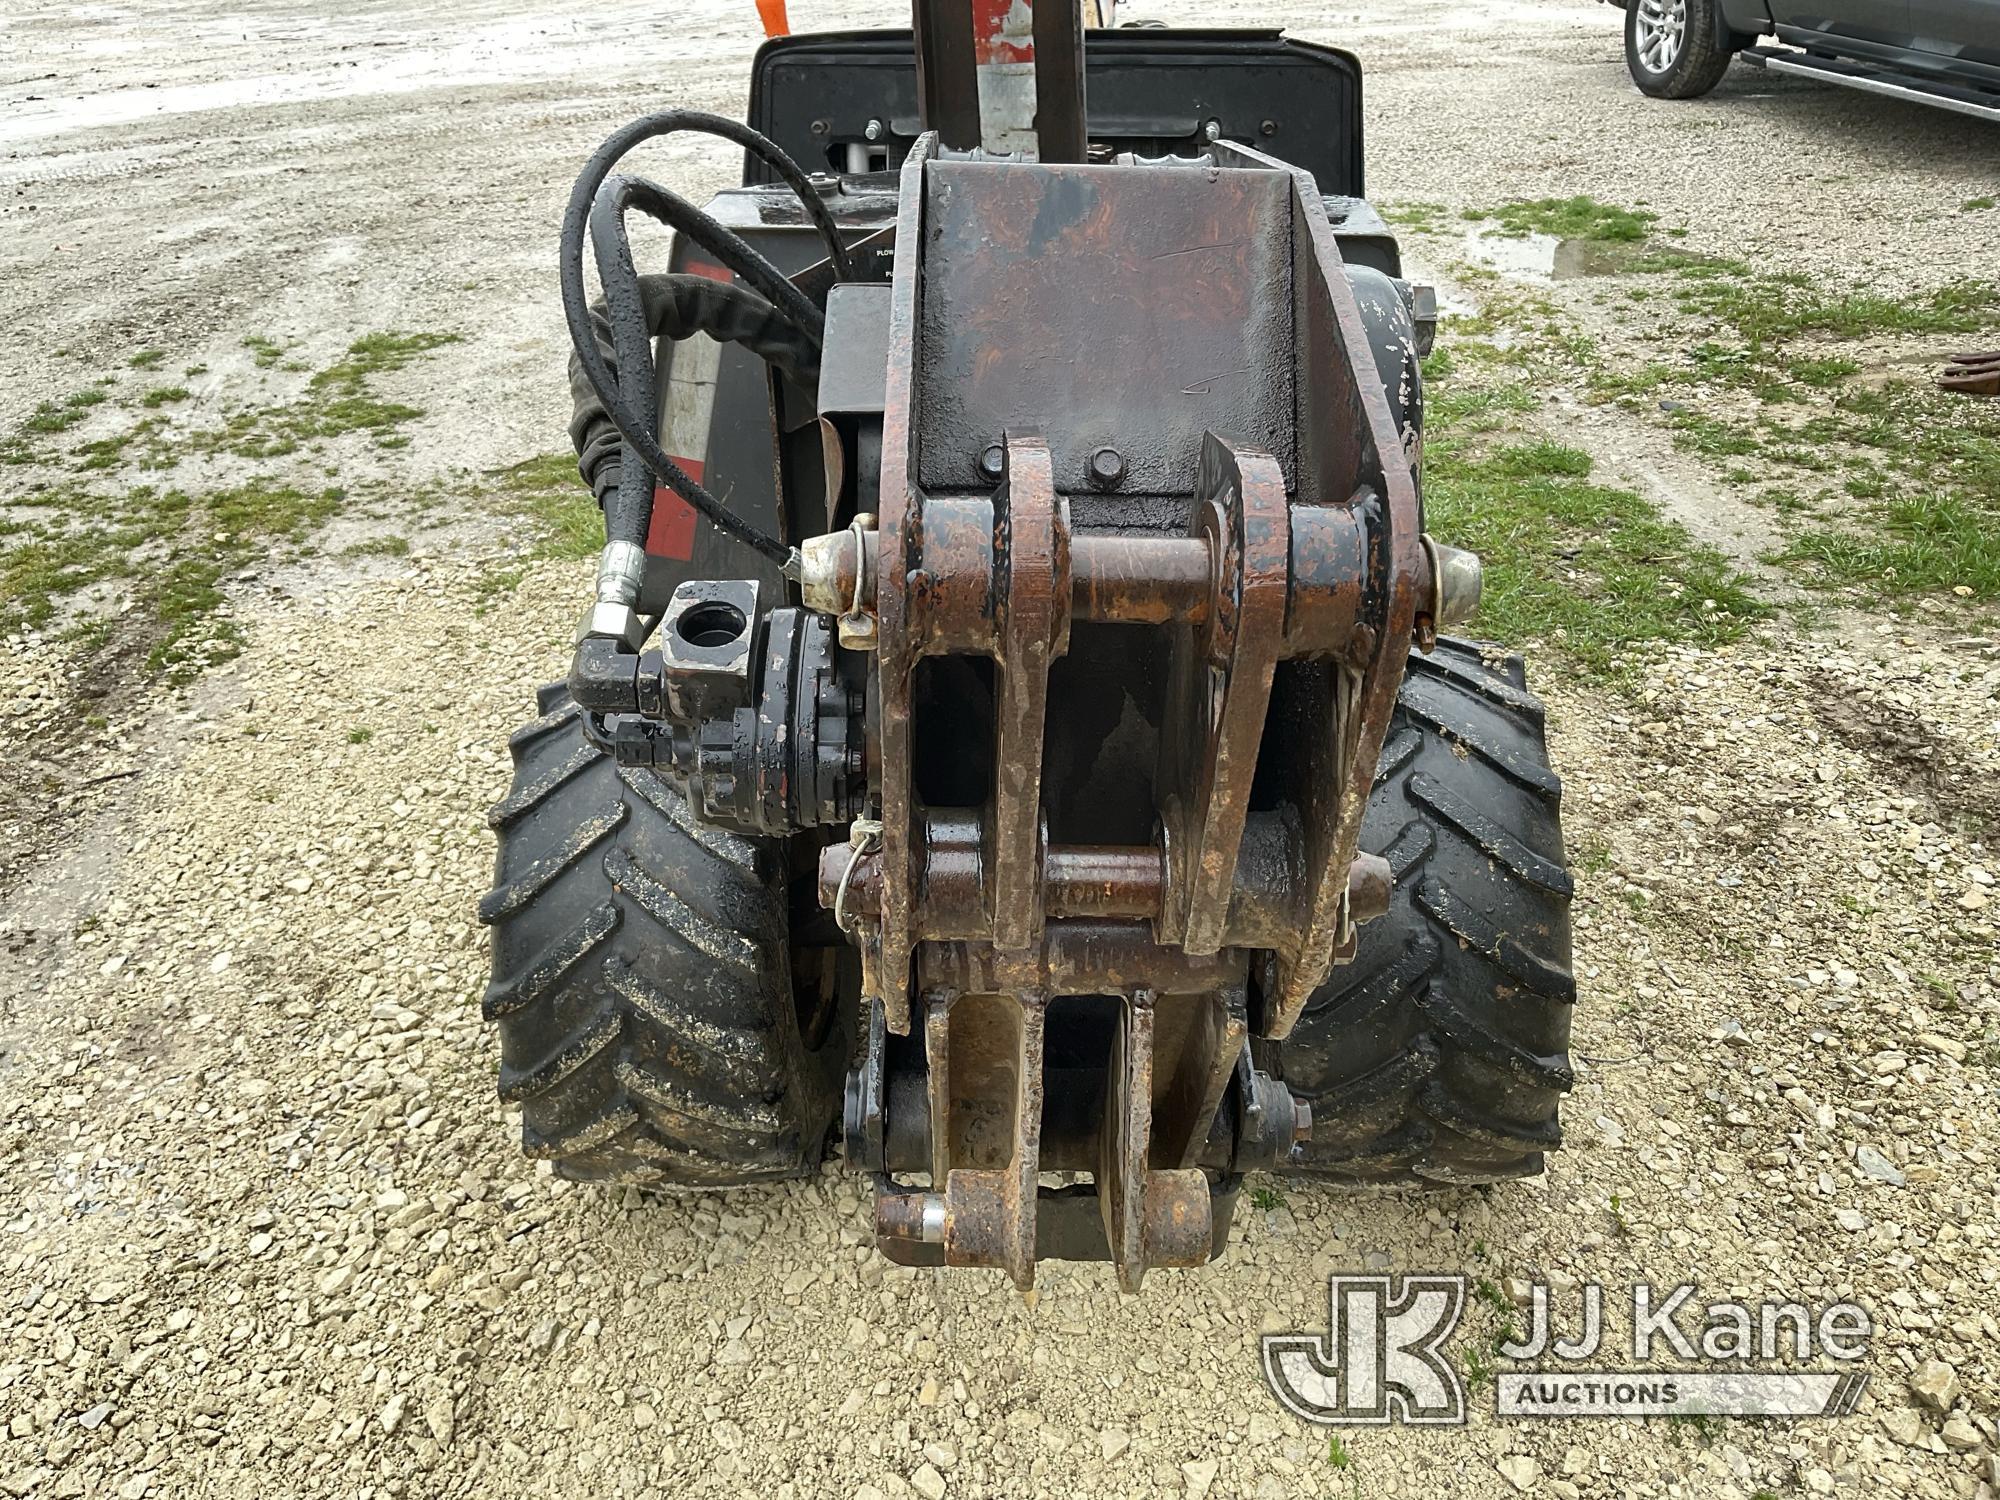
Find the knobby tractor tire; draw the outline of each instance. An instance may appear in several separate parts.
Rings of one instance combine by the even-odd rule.
[[[1314,1128],[1301,1165],[1308,1171],[1381,1185],[1479,1183],[1535,1174],[1561,1139],[1556,1107],[1573,1080],[1567,1052],[1574,998],[1568,913],[1572,889],[1559,828],[1560,782],[1548,766],[1541,703],[1527,691],[1521,661],[1463,641],[1441,640],[1430,657],[1413,653],[1364,823],[1362,846],[1389,859],[1395,879],[1391,911],[1361,928],[1357,956],[1315,994],[1278,1056],[1288,1086],[1311,1103]]]
[[[709,1189],[798,1176],[817,1169],[828,1135],[846,1054],[839,1025],[813,1048],[802,1033],[790,973],[787,859],[782,844],[746,839],[698,822],[677,793],[651,770],[621,769],[584,739],[579,709],[559,684],[541,690],[539,718],[512,736],[513,788],[488,814],[499,841],[495,884],[479,908],[492,930],[492,977],[482,1007],[501,1039],[499,1097],[523,1110],[523,1149],[567,1179]]]

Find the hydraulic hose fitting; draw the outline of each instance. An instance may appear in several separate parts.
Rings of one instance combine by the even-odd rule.
[[[645,627],[637,608],[646,560],[644,548],[628,541],[615,540],[607,542],[601,553],[596,580],[595,601],[585,615],[577,633],[579,642],[594,636],[620,642],[627,651],[636,652],[644,639]]]

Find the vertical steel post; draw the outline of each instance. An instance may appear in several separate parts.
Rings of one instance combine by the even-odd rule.
[[[1043,163],[1082,163],[1088,150],[1083,31],[1096,12],[1095,0],[914,0],[913,18],[922,124],[938,131],[943,146],[959,151],[981,146],[999,154],[1034,149]]]
[[[937,131],[943,145],[954,150],[972,150],[981,145],[979,90],[971,0],[914,0],[913,19],[920,115],[923,127]]]
[[[1035,108],[1034,121],[1041,163],[1084,163],[1088,151],[1084,50],[1085,0],[1033,0]]]

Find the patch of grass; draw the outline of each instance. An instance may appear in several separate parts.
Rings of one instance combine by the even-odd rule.
[[[1799,383],[1816,388],[1825,388],[1838,386],[1861,368],[1855,361],[1839,357],[1819,357],[1815,358],[1795,358],[1787,361],[1786,368],[1791,378]]]
[[[1251,1199],[1253,1206],[1261,1211],[1271,1211],[1283,1206],[1285,1200],[1283,1194],[1275,1188],[1267,1186],[1258,1186],[1251,1191]]]
[[[1503,640],[1548,640],[1589,671],[1610,672],[1623,652],[1649,641],[1717,643],[1736,639],[1770,610],[1752,596],[1721,553],[1697,543],[1635,493],[1592,481],[1589,455],[1545,439],[1481,444],[1481,420],[1494,415],[1495,405],[1452,390],[1448,380],[1428,416],[1425,490],[1428,525],[1440,538],[1480,554],[1486,571],[1479,628]]]
[[[244,337],[241,342],[242,347],[250,351],[257,369],[267,369],[277,364],[282,359],[285,349],[267,336],[252,334]]]
[[[1807,564],[1807,577],[1830,585],[1865,586],[1890,597],[1903,591],[1948,592],[1985,601],[2000,599],[2000,512],[1967,497],[1938,493],[1929,496],[1892,499],[1879,506],[1880,526],[1873,530],[1818,528],[1793,539],[1773,560]]]
[[[1823,334],[1846,340],[1881,335],[1967,333],[1987,328],[2000,318],[2000,287],[1977,281],[1959,280],[1924,294],[1902,297],[1860,292],[1830,292],[1792,278],[1760,276],[1746,273],[1684,280],[1676,297],[1686,311],[1723,323],[1753,350],[1804,334]]]
[[[148,417],[132,427],[82,445],[73,452],[81,461],[77,468],[87,471],[113,468],[123,461],[126,451],[133,443],[149,440],[160,425],[160,419]]]
[[[341,556],[348,558],[384,557],[391,558],[406,557],[410,551],[410,544],[407,538],[400,536],[383,536],[356,543],[343,549]]]
[[[1721,1432],[1721,1420],[1709,1413],[1675,1413],[1667,1416],[1668,1432],[1677,1444],[1690,1437],[1697,1441],[1705,1443],[1710,1441]]]
[[[167,404],[189,400],[190,392],[184,387],[176,385],[168,387],[157,387],[149,390],[141,397],[140,404],[149,409],[160,407]]]
[[[501,499],[538,524],[540,534],[533,553],[537,558],[580,559],[596,556],[604,544],[604,523],[593,493],[582,484],[573,454],[550,452],[493,473]]]
[[[338,507],[341,490],[311,491],[259,481],[204,494],[139,487],[121,491],[115,499],[79,490],[52,491],[49,521],[0,555],[0,631],[44,626],[54,617],[61,599],[96,584],[116,584],[131,607],[120,615],[121,627],[140,634],[148,668],[174,682],[186,681],[206,665],[234,656],[239,643],[238,630],[224,615],[222,584],[231,573],[265,560],[280,544],[294,544]]]
[[[1561,477],[1580,478],[1588,476],[1593,466],[1592,458],[1579,450],[1545,439],[1536,439],[1531,442],[1503,445],[1494,452],[1488,462],[1495,473],[1508,477],[1531,478]]]
[[[150,370],[155,368],[165,359],[165,351],[155,348],[148,348],[133,355],[128,362],[130,367],[137,370]]]
[[[1379,211],[1386,222],[1397,227],[1419,232],[1436,231],[1442,229],[1451,217],[1448,209],[1442,204],[1420,201],[1390,205],[1378,205]]]
[[[1466,1385],[1469,1393],[1476,1394],[1494,1379],[1497,1365],[1491,1353],[1478,1344],[1468,1344],[1465,1350]]]
[[[374,733],[372,729],[365,727],[356,727],[349,730],[346,737],[348,744],[358,745],[367,743],[373,739]]]
[[[1351,1494],[1357,1498],[1360,1493],[1359,1475],[1356,1470],[1354,1454],[1337,1433],[1329,1435],[1326,1459],[1328,1467],[1338,1473],[1346,1475],[1349,1481]]]
[[[72,393],[60,402],[42,401],[23,425],[23,432],[33,434],[50,434],[65,431],[82,421],[90,409],[108,399],[107,393],[99,388],[87,388]]]
[[[1513,201],[1491,210],[1466,210],[1465,219],[1497,223],[1504,235],[1542,233],[1561,239],[1636,244],[1645,240],[1658,216],[1645,210],[1630,210],[1600,203],[1588,196]]]
[[[341,359],[312,376],[301,399],[285,405],[247,409],[232,416],[223,432],[196,439],[197,445],[249,458],[278,458],[317,442],[354,433],[368,433],[380,447],[402,446],[406,441],[395,430],[422,415],[421,409],[379,397],[370,384],[376,376],[401,370],[422,354],[461,340],[457,334],[389,332],[370,335],[355,341]],[[265,342],[244,341],[256,350],[259,366],[269,366],[282,352]]]
[[[1980,196],[1968,200],[1960,205],[1960,212],[1975,212],[1993,209],[2000,204],[2000,200],[1992,196]]]

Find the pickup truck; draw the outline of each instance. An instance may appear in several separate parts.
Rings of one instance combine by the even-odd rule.
[[[1706,93],[1720,81],[1734,56],[1758,66],[2000,121],[2000,0],[1610,0],[1625,9],[1624,41],[1628,70],[1641,91],[1655,97],[1683,99]],[[1764,37],[1775,37],[1777,45],[1759,45]]]

